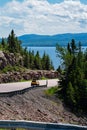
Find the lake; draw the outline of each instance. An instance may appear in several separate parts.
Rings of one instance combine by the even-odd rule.
[[[51,60],[52,60],[54,68],[57,69],[58,67],[62,62],[60,58],[58,56],[57,58],[56,47],[37,47],[33,46],[35,47],[28,47],[28,50],[32,51],[33,49],[35,53],[35,55],[38,50],[41,57],[42,57],[44,53],[44,52],[49,55]],[[83,52],[87,47],[85,46],[83,46],[82,48]]]

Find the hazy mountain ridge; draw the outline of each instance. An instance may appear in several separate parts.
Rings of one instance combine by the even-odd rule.
[[[77,33],[73,34],[71,33],[67,33],[65,34],[61,34],[51,35],[53,36],[49,35],[44,35],[30,34],[19,36],[19,38],[22,42],[22,45],[25,46],[55,46],[57,43],[63,46],[66,46],[69,41],[70,43],[71,39],[75,39],[76,43],[78,43],[80,41],[81,42],[83,46],[87,46],[87,33]]]
[[[79,40],[81,42],[83,46],[87,46],[87,33],[66,33],[64,34],[49,35],[42,35],[32,34],[28,34],[22,35],[18,37],[22,42],[22,45],[25,46],[56,46],[57,43],[63,46],[66,46],[68,42],[71,42],[71,39],[75,39],[75,40],[78,45]],[[0,40],[1,42],[1,37]]]

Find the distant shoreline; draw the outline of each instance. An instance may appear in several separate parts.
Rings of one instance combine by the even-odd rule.
[[[24,47],[57,47],[55,46],[51,46],[43,45],[45,46],[37,45],[32,45],[34,46],[30,45],[21,45]]]
[[[22,47],[56,47],[56,45],[51,46],[49,45],[24,45],[23,43]],[[87,47],[87,45],[82,45],[82,49],[84,47]],[[65,45],[59,45],[65,47],[67,46]]]

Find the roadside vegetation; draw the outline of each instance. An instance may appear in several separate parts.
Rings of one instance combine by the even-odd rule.
[[[19,68],[23,68],[23,67],[27,69],[31,69],[35,70],[33,69],[40,70],[49,70],[54,69],[52,62],[49,56],[50,55],[48,55],[44,52],[43,56],[41,58],[38,50],[36,54],[35,55],[34,51],[27,51],[29,50],[25,47],[24,49],[22,46],[22,44],[20,40],[19,41],[14,32],[14,30],[12,30],[7,39],[3,38],[2,39],[0,45],[0,50],[8,54],[15,54],[13,55],[17,58],[21,58],[20,59],[16,64],[17,65],[10,65],[6,66],[3,68],[1,68],[1,70],[2,72],[11,71],[13,70],[14,71],[18,70]]]
[[[77,46],[74,39],[71,39],[73,40],[69,43],[68,44],[66,48],[62,47],[58,45],[57,46],[56,48],[58,56],[63,60],[62,67],[60,65],[59,71],[60,69],[61,76],[59,84],[59,86],[57,87],[61,88],[59,92],[58,90],[58,94],[60,94],[62,98],[63,98],[65,103],[74,111],[76,111],[80,113],[82,112],[86,112],[87,114],[87,49],[84,53],[82,50],[81,44],[80,41],[78,45]]]
[[[51,87],[51,88],[45,90],[44,92],[46,95],[47,96],[51,96],[57,93],[58,91],[58,87],[56,85],[55,87]]]
[[[8,65],[5,67],[1,70],[0,69],[0,73],[13,72],[17,71],[16,72],[18,71],[23,72],[21,71],[25,71],[25,69],[22,65],[21,67],[19,66],[13,65],[15,66]]]

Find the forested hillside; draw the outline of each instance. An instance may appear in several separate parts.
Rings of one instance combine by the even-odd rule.
[[[20,71],[20,68],[29,69],[48,70],[54,69],[52,62],[50,59],[49,55],[45,54],[45,51],[42,57],[40,57],[39,52],[38,50],[36,54],[34,54],[34,51],[28,51],[27,48],[23,48],[22,46],[22,42],[17,38],[14,32],[14,30],[12,30],[7,39],[2,38],[0,45],[0,55],[1,53],[0,60],[0,71],[3,72],[14,70],[18,70],[19,69]]]

